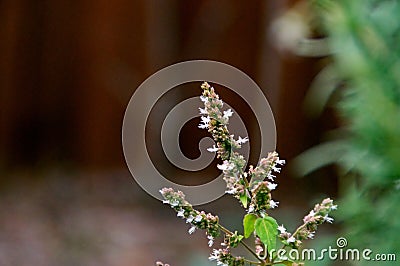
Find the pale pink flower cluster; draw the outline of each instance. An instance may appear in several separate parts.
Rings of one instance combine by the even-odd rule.
[[[194,233],[196,229],[201,229],[206,230],[206,234],[209,241],[208,242],[209,246],[212,246],[215,237],[217,237],[220,235],[219,220],[218,216],[215,216],[210,213],[206,213],[202,211],[195,210],[190,203],[185,200],[185,195],[180,191],[175,191],[171,188],[164,188],[160,190],[160,192],[164,198],[163,203],[168,204],[177,212],[177,216],[183,219],[186,219],[186,223],[192,224],[188,231],[190,234]]]
[[[303,219],[303,225],[297,228],[297,229],[293,235],[291,233],[287,232],[283,225],[279,226],[278,229],[280,233],[279,236],[285,244],[294,248],[298,248],[302,243],[303,240],[309,239],[313,239],[318,226],[325,222],[332,223],[334,218],[329,217],[330,212],[337,209],[337,205],[334,205],[332,200],[329,198],[325,198],[320,204],[316,204],[314,208]]]
[[[223,107],[223,103],[215,92],[214,88],[206,82],[202,84],[203,93],[200,98],[204,104],[204,108],[200,108],[201,120],[199,127],[207,129],[212,135],[217,144],[207,150],[211,152],[217,152],[218,156],[223,159],[223,163],[217,166],[223,172],[226,185],[226,193],[234,195],[237,199],[246,197],[252,203],[249,207],[248,212],[259,211],[277,207],[279,203],[271,199],[270,191],[274,190],[278,184],[273,183],[275,177],[272,173],[281,171],[279,165],[283,165],[285,161],[279,159],[278,154],[274,152],[269,153],[267,157],[262,159],[257,167],[250,166],[249,171],[245,173],[244,168],[246,164],[245,158],[234,150],[240,148],[242,144],[248,142],[248,137],[241,138],[240,135],[236,141],[234,135],[230,135],[227,126],[229,122],[229,117],[233,115],[231,109],[221,112],[221,108]],[[271,182],[259,184],[267,177]],[[247,179],[247,178],[250,178],[250,186]]]
[[[199,128],[206,129],[210,132],[215,142],[213,146],[208,148],[208,152],[215,152],[222,162],[216,166],[223,172],[223,178],[226,183],[226,193],[231,194],[238,199],[247,211],[249,217],[256,217],[256,222],[264,220],[269,215],[267,211],[278,207],[279,202],[272,199],[271,194],[277,187],[275,174],[280,173],[285,161],[280,159],[277,152],[269,152],[266,158],[262,158],[256,167],[250,166],[246,172],[246,161],[243,156],[236,151],[244,144],[249,141],[247,137],[235,137],[228,132],[229,119],[233,114],[232,109],[222,110],[224,104],[219,98],[212,86],[205,82],[201,86],[203,92],[200,98],[204,104],[204,108],[199,108],[201,116],[201,122]],[[232,232],[220,225],[218,217],[206,212],[195,210],[190,203],[186,201],[184,193],[168,188],[164,188],[160,191],[164,199],[164,203],[168,204],[177,212],[177,216],[185,220],[190,224],[189,233],[194,233],[196,229],[205,229],[209,247],[213,245],[215,238],[224,232],[224,240],[221,249],[214,249],[209,259],[216,261],[217,265],[230,266],[241,266],[246,264],[273,265],[274,260],[260,258],[267,252],[266,247],[262,241],[262,234],[258,232],[254,225],[253,233],[255,237],[255,252],[242,242],[244,237],[236,231]],[[333,218],[329,216],[330,212],[338,207],[327,197],[304,217],[302,225],[293,233],[287,232],[286,228],[282,225],[275,227],[273,234],[277,234],[284,245],[291,248],[299,248],[303,240],[313,238],[318,226],[324,222],[333,223]],[[261,262],[252,262],[241,257],[232,255],[231,249],[236,247],[241,244],[254,254]],[[293,262],[293,266],[301,265]],[[167,266],[160,263],[159,266]]]
[[[233,266],[231,265],[240,266],[244,266],[245,262],[243,258],[241,257],[235,257],[232,255],[229,247],[221,249],[214,249],[212,253],[209,258],[210,261],[214,261],[214,259],[217,263],[217,265],[226,266]]]

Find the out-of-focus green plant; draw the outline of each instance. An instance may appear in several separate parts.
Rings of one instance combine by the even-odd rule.
[[[400,0],[311,0],[311,5],[320,23],[320,30],[325,34],[332,60],[329,68],[336,83],[339,79],[344,84],[340,100],[335,104],[343,121],[342,134],[332,142],[306,153],[299,158],[301,162],[314,160],[310,169],[334,160],[340,165],[341,173],[340,186],[341,200],[338,215],[343,223],[342,235],[348,239],[350,245],[360,249],[369,248],[375,253],[395,254],[400,257],[400,243],[399,239],[400,225]],[[393,262],[385,262],[385,265],[394,265]],[[330,88],[337,87],[331,83]],[[360,261],[364,265],[366,261]]]

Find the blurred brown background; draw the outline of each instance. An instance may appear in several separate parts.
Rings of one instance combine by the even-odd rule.
[[[188,265],[197,260],[196,245],[205,246],[206,241],[201,233],[197,233],[198,242],[187,236],[185,223],[175,220],[171,211],[149,196],[134,183],[126,169],[121,147],[121,127],[125,108],[133,92],[147,77],[163,67],[185,60],[206,59],[219,61],[235,66],[253,78],[264,91],[272,107],[277,124],[278,150],[282,158],[290,160],[307,148],[317,143],[327,124],[306,118],[302,113],[302,101],[312,79],[319,69],[317,59],[302,58],[280,49],[270,30],[271,22],[297,1],[213,1],[209,0],[195,1],[120,0],[112,1],[38,1],[4,0],[0,3],[0,164],[2,187],[0,239],[0,265],[146,265],[158,259],[169,261],[173,265]],[[276,196],[287,209],[308,206],[309,200],[319,194],[332,194],[335,190],[335,178],[294,179],[288,168],[281,175]],[[218,206],[234,217],[236,201],[222,200]],[[199,255],[199,261],[192,265],[207,265],[207,256]],[[163,243],[159,236],[167,233],[173,244]],[[186,246],[189,255],[181,255],[181,246]],[[160,211],[156,214],[146,211],[151,207]],[[177,228],[174,235],[169,228]],[[208,249],[201,249],[203,255]]]

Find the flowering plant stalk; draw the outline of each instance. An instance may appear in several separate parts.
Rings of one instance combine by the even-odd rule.
[[[271,192],[277,188],[275,173],[279,173],[285,162],[279,158],[277,152],[270,152],[266,158],[262,158],[256,167],[251,166],[245,171],[246,159],[236,151],[248,141],[247,137],[235,139],[228,131],[229,118],[234,114],[230,109],[222,111],[223,103],[210,85],[205,81],[201,87],[203,91],[201,98],[205,108],[199,108],[202,118],[199,128],[208,129],[217,144],[207,150],[215,153],[224,162],[217,166],[223,173],[223,178],[226,183],[226,192],[236,198],[247,212],[243,219],[243,235],[225,228],[220,222],[218,216],[194,209],[192,205],[185,199],[185,195],[180,191],[175,191],[171,188],[164,188],[160,190],[165,204],[169,204],[177,213],[178,217],[186,220],[191,226],[189,230],[190,235],[197,229],[205,230],[209,246],[213,246],[215,238],[223,234],[224,238],[220,249],[213,249],[209,259],[224,266],[259,265],[302,265],[302,263],[292,261],[285,257],[281,257],[276,254],[276,243],[278,239],[282,244],[282,249],[299,249],[304,240],[313,238],[318,226],[324,222],[333,223],[333,218],[329,217],[330,212],[338,207],[329,198],[325,199],[305,216],[302,224],[292,233],[288,232],[283,225],[278,225],[277,221],[268,213],[270,209],[278,207],[279,202],[272,199]],[[232,252],[240,244],[255,257],[251,259],[235,256]],[[245,242],[251,235],[254,235],[254,248]],[[158,261],[159,265],[164,265]]]

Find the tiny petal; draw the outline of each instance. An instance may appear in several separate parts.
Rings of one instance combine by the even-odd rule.
[[[276,183],[268,183],[267,187],[268,187],[269,190],[273,190],[276,189],[277,185]]]
[[[203,109],[204,108],[199,108],[200,114],[207,114],[207,112],[205,108]]]
[[[223,165],[217,165],[217,167],[218,169],[223,171],[227,169],[227,165],[225,164],[221,164]]]
[[[194,220],[197,222],[199,222],[204,218],[200,215],[197,215]]]
[[[239,136],[237,141],[239,144],[243,144],[249,141],[248,137],[242,138]]]
[[[210,122],[210,118],[208,115],[207,117],[203,116],[202,115],[201,119],[204,124],[208,124]]]
[[[191,215],[187,218],[186,223],[191,223],[193,221],[194,217]]]
[[[192,234],[196,229],[195,225],[194,227],[193,225],[188,231],[189,234]]]
[[[277,228],[281,234],[286,232],[286,228],[282,225],[279,225],[281,226],[277,226],[279,227]]]
[[[177,213],[177,217],[184,217],[184,210],[182,209]]]
[[[231,170],[233,168],[233,164],[232,166],[228,161],[224,161],[222,165],[217,165],[217,168],[223,171],[227,170]]]
[[[254,205],[250,205],[248,211],[248,213],[250,213],[254,211]]]
[[[282,172],[281,171],[281,168],[273,166],[272,169],[274,171],[278,173]]]
[[[279,159],[275,162],[280,165],[283,165],[287,162],[284,160],[279,160]]]
[[[289,243],[293,243],[297,240],[292,236],[288,238],[287,241]]]
[[[197,126],[201,129],[206,129],[208,126],[208,124],[200,124]]]
[[[267,176],[268,179],[272,181],[275,181],[273,180],[277,177],[274,175],[269,173]]]
[[[233,188],[229,190],[224,191],[226,192],[224,193],[231,194],[236,194],[236,192],[237,192],[235,188]]]
[[[328,216],[327,214],[324,218],[324,222],[325,221],[329,223],[333,223],[334,219],[333,218]]]
[[[179,205],[179,201],[175,199],[173,199],[170,201],[170,205],[174,207],[178,206]]]
[[[229,110],[223,112],[224,116],[224,118],[228,118],[232,116],[233,114],[232,110],[231,109],[227,109]]]
[[[212,254],[210,255],[209,260],[218,260],[220,255],[220,251],[215,249],[214,249]]]
[[[280,202],[275,202],[275,201],[271,199],[270,202],[270,207],[273,209],[277,207],[279,203]]]
[[[207,149],[207,151],[212,152],[217,152],[219,148],[214,145],[213,146],[213,147]]]

